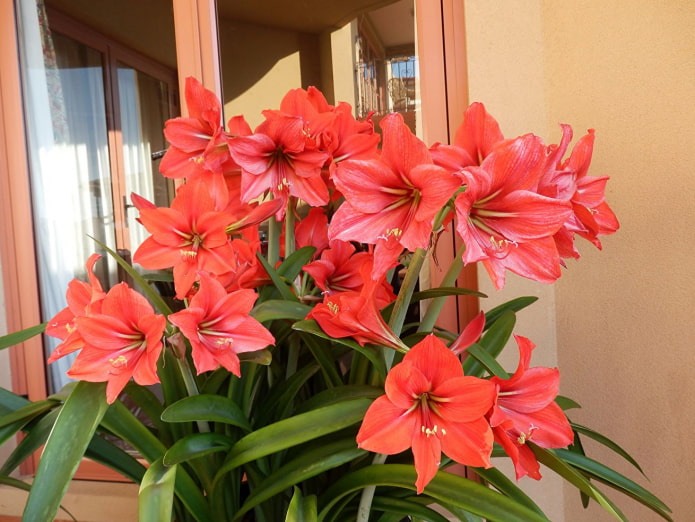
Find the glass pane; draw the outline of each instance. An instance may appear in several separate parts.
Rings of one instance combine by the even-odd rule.
[[[117,74],[125,182],[125,194],[128,199],[133,192],[160,206],[168,206],[173,196],[173,183],[159,174],[159,162],[167,145],[163,133],[164,122],[170,118],[168,84],[123,63],[118,63]],[[126,204],[127,212],[127,221],[130,243],[130,250],[134,251],[147,236],[147,231],[135,220],[137,213],[128,200]]]
[[[45,17],[38,16],[36,2],[22,2],[21,8],[23,37],[22,60],[35,232],[43,319],[48,320],[65,306],[65,289],[73,277],[86,278],[84,263],[91,253],[100,252],[103,256],[95,271],[105,288],[116,282],[115,264],[89,236],[115,249],[114,222],[110,178],[105,101],[103,55],[97,51],[59,34],[51,34],[46,25]],[[69,380],[64,375],[71,362],[71,357],[65,357],[49,367],[50,390],[57,390]],[[49,338],[45,348],[49,354],[59,341]]]
[[[401,112],[413,132],[417,132],[419,111],[415,41],[414,0],[401,0],[384,5],[384,0],[363,0],[357,5],[339,0],[309,0],[285,17],[277,17],[273,0],[261,0],[251,3],[240,3],[233,0],[219,0],[218,5],[221,58],[226,118],[242,113],[253,128],[262,121],[261,110],[276,109],[283,95],[291,88],[317,86],[331,104],[343,101],[352,104],[356,117],[363,118],[373,112],[375,124],[387,112]]]

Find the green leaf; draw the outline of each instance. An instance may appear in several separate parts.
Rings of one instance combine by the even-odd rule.
[[[487,329],[501,316],[508,311],[517,312],[527,307],[537,301],[539,297],[531,296],[524,297],[521,297],[511,300],[496,307],[490,310],[485,314],[486,320],[485,329]]]
[[[303,269],[303,266],[310,262],[316,249],[314,246],[305,246],[295,251],[283,261],[277,270],[278,274],[279,275],[291,281],[295,279]]]
[[[466,352],[474,358],[487,370],[490,375],[499,377],[503,379],[508,379],[509,375],[496,360],[493,356],[488,353],[484,348],[476,343],[467,348]]]
[[[361,421],[371,401],[360,399],[353,399],[344,401],[285,419],[259,429],[240,439],[231,450],[224,463],[215,477],[213,484],[217,484],[226,473],[243,464],[337,431]]]
[[[288,462],[262,480],[262,482],[256,485],[247,499],[235,516],[235,521],[259,504],[301,482],[328,470],[349,462],[366,453],[366,451],[357,448],[354,437],[331,443],[320,444]]]
[[[386,371],[384,362],[379,353],[373,349],[367,346],[363,347],[353,340],[349,338],[334,338],[326,334],[318,325],[314,319],[295,322],[292,328],[295,330],[310,333],[317,336],[349,347],[365,356],[372,364],[382,378],[385,378]]]
[[[27,328],[20,331],[5,335],[0,338],[0,349],[3,349],[11,347],[21,343],[45,331],[47,323],[43,323],[38,325]]]
[[[298,406],[297,413],[305,412],[338,403],[343,401],[361,398],[372,401],[384,393],[383,388],[367,385],[360,385],[344,385],[327,389],[317,393]]]
[[[481,346],[494,358],[498,356],[510,338],[516,322],[516,317],[513,311],[505,311],[500,315],[477,343]],[[464,363],[464,374],[480,377],[484,371],[483,365],[473,358],[468,358]]]
[[[164,410],[161,417],[163,421],[178,423],[200,421],[217,422],[234,425],[246,431],[252,430],[248,420],[238,405],[229,398],[218,395],[196,395],[181,399]]]
[[[408,516],[424,520],[430,522],[448,522],[449,519],[419,502],[408,499],[402,499],[394,497],[382,496],[375,496],[372,503],[373,511],[381,511],[398,515],[393,520],[399,521]]]
[[[0,469],[0,474],[10,474],[20,464],[28,458],[45,443],[60,411],[60,408],[56,408],[44,416],[31,426],[26,435],[22,438]]]
[[[414,292],[410,300],[411,304],[424,300],[460,295],[471,295],[484,298],[489,297],[485,294],[474,290],[457,287],[443,286],[415,292]],[[390,317],[394,304],[391,303],[381,311],[386,317]]]
[[[609,513],[619,520],[627,522],[627,519],[617,506],[600,491],[593,486],[586,477],[567,464],[554,453],[546,449],[539,447],[532,443],[527,443],[528,447],[532,450],[538,461],[546,466],[562,477],[581,491],[597,502]]]
[[[85,456],[94,461],[102,464],[117,472],[136,483],[140,483],[146,470],[144,466],[130,454],[108,441],[95,434],[86,451]]]
[[[171,520],[174,495],[175,483],[177,466],[168,467],[163,464],[161,458],[152,463],[147,470],[140,486],[138,498],[139,521],[153,521],[166,522]]]
[[[171,466],[212,453],[229,450],[234,444],[234,440],[221,434],[215,433],[194,433],[179,440],[167,450],[162,461],[164,465]]]
[[[28,422],[35,417],[55,407],[60,405],[58,402],[50,399],[45,399],[34,402],[30,402],[23,407],[13,412],[3,415],[0,419],[0,428],[1,428],[18,421]]]
[[[672,510],[653,494],[633,481],[602,464],[587,457],[568,450],[557,449],[553,451],[558,457],[570,465],[587,473],[592,477],[624,493],[646,506],[665,519],[671,521],[673,519],[668,515]]]
[[[251,315],[261,323],[279,319],[288,319],[294,321],[303,320],[310,311],[312,307],[294,300],[290,301],[278,299],[272,299],[260,303],[251,311]]]
[[[460,508],[489,519],[510,522],[548,522],[546,518],[516,501],[478,483],[446,472],[439,472],[425,488],[424,493],[439,502]],[[398,464],[381,464],[368,466],[345,475],[329,487],[319,498],[320,513],[319,521],[328,515],[332,508],[343,496],[368,486],[391,486],[415,490],[416,473],[413,466]]]
[[[563,411],[565,411],[570,409],[581,408],[579,404],[573,400],[567,397],[558,395],[554,401],[560,406]]]
[[[156,435],[151,432],[127,407],[120,402],[116,401],[108,408],[100,424],[113,434],[126,442],[139,452],[148,462],[153,462],[161,457],[164,453],[166,448]]]
[[[594,440],[609,448],[629,462],[644,475],[644,473],[642,469],[636,461],[627,451],[607,437],[587,427],[573,423],[571,423],[573,430]]]
[[[0,415],[4,415],[19,409],[32,403],[27,399],[10,391],[0,387]]]
[[[300,489],[295,486],[294,489],[293,496],[288,507],[285,522],[318,522],[317,512],[316,497],[315,495],[303,496]]]
[[[283,278],[268,262],[263,255],[259,252],[257,256],[269,276],[275,287],[280,294],[282,300],[298,302],[299,300],[297,296],[292,291],[288,283]]]
[[[34,522],[52,521],[55,517],[61,501],[93,435],[102,417],[107,409],[105,394],[106,383],[78,382],[62,408],[47,442],[40,460],[34,481],[24,511],[23,520],[30,520]]]
[[[301,337],[314,358],[320,365],[323,375],[328,385],[332,387],[339,386],[343,384],[341,376],[337,368],[336,356],[330,346],[309,335]]]
[[[529,496],[525,493],[511,480],[504,474],[496,468],[473,468],[475,473],[506,496],[531,509],[539,514],[544,516],[543,512]]]

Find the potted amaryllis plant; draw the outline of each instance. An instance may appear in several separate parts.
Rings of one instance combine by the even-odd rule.
[[[600,248],[600,236],[616,231],[619,224],[604,198],[605,178],[588,175],[594,139],[592,130],[570,147],[572,130],[563,124],[559,144],[547,145],[533,133],[508,140],[481,103],[470,106],[452,144],[426,145],[412,133],[398,113],[381,118],[379,135],[370,120],[356,121],[348,104],[330,105],[317,89],[293,89],[254,131],[240,116],[222,128],[220,100],[191,78],[185,92],[190,117],[170,119],[164,131],[170,144],[161,164],[162,175],[180,180],[171,207],[158,207],[136,194],[131,198],[149,235],[133,255],[134,268],[109,250],[132,280],[105,289],[93,273],[98,254],[86,260],[86,275],[69,283],[66,308],[43,325],[2,338],[3,348],[42,331],[61,340],[48,362],[77,351],[68,375],[77,382],[35,404],[4,389],[0,395],[0,434],[3,442],[22,430],[25,434],[0,471],[4,482],[24,486],[8,474],[43,445],[43,452],[26,502],[25,521],[53,520],[74,471],[85,456],[102,463],[140,484],[140,520],[378,521],[421,520],[547,520],[541,509],[515,483],[524,477],[541,480],[540,463],[578,488],[584,501],[594,500],[620,520],[625,517],[597,486],[600,482],[632,497],[669,521],[669,508],[642,487],[584,454],[581,438],[594,439],[637,465],[621,447],[590,429],[570,422],[564,411],[579,405],[560,395],[558,369],[532,366],[533,341],[513,333],[516,313],[536,299],[522,297],[478,315],[457,333],[436,326],[446,297],[475,293],[454,286],[463,264],[482,263],[498,289],[504,286],[506,270],[548,284],[560,277],[564,259],[579,257],[574,238],[582,237]],[[441,232],[448,228],[460,237],[463,247],[446,269],[441,288],[417,287],[420,273]],[[519,352],[517,367],[505,371],[495,359],[507,343]],[[515,476],[509,478],[491,464],[493,456],[512,460]],[[164,299],[161,281],[173,283],[173,299]],[[123,398],[140,409],[140,417],[124,405]]]

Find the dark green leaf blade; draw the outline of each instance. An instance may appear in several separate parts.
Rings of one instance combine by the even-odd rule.
[[[54,519],[62,499],[94,433],[107,408],[105,396],[105,383],[93,383],[80,381],[75,387],[63,406],[44,449],[24,512],[23,519],[35,522],[49,522]]]

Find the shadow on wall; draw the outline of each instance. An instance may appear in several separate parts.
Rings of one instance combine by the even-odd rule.
[[[275,94],[290,88],[314,86],[321,88],[321,72],[319,35],[280,29],[225,19],[221,19],[219,25],[223,83],[225,106],[231,103],[234,114],[245,112],[247,108],[235,105],[234,101],[247,94],[252,87],[256,95],[268,96],[264,107],[275,107],[279,101]],[[292,62],[283,67],[279,63],[292,56]]]

